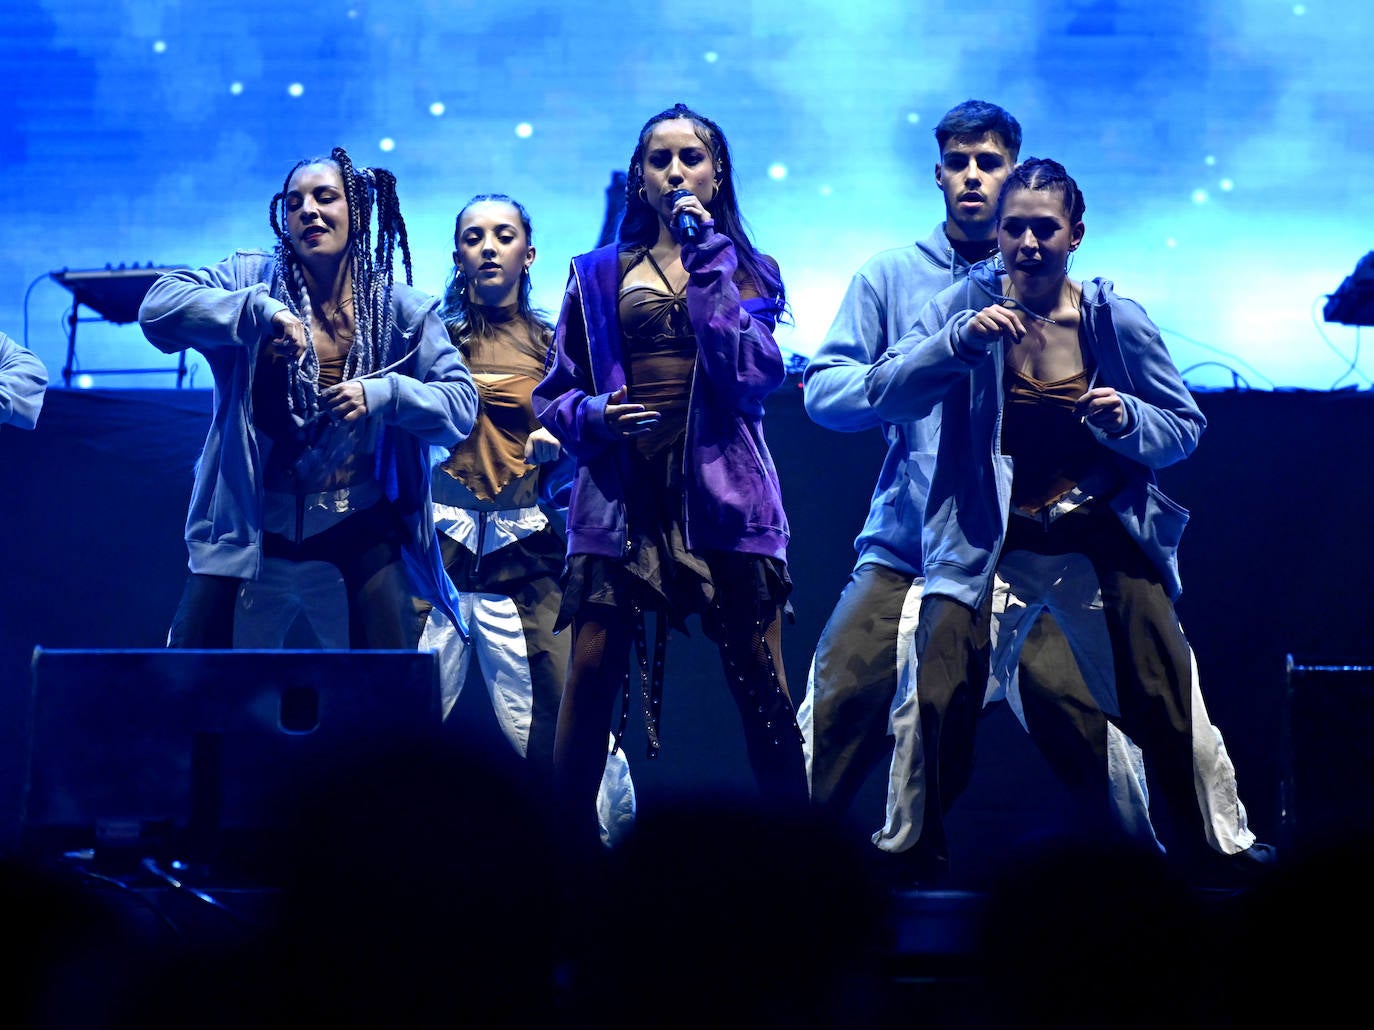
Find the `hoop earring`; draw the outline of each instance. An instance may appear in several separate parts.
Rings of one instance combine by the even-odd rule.
[[[638,191],[637,195],[642,203],[648,204],[646,191],[645,187],[641,186]]]

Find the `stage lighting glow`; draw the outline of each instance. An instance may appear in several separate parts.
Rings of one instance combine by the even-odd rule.
[[[418,287],[442,294],[451,264],[454,190],[511,192],[528,208],[540,243],[532,300],[546,311],[559,310],[568,260],[598,238],[614,207],[635,133],[653,113],[681,100],[726,130],[743,213],[759,247],[780,263],[795,315],[778,340],[808,358],[826,334],[851,276],[875,252],[926,237],[942,215],[933,127],[950,107],[971,97],[1001,104],[1022,122],[1021,155],[1061,160],[1084,190],[1088,239],[1072,274],[1109,277],[1174,333],[1175,358],[1184,366],[1245,368],[1247,382],[1326,390],[1354,364],[1362,384],[1374,371],[1353,327],[1314,324],[1313,297],[1333,291],[1371,246],[1360,175],[1329,176],[1329,168],[1366,169],[1374,158],[1366,52],[1354,42],[1374,37],[1374,5],[1365,0],[1271,3],[1254,0],[1154,0],[1149,4],[1076,3],[1065,19],[1025,5],[983,26],[977,47],[930,0],[876,0],[839,11],[822,0],[759,0],[727,20],[653,0],[616,10],[613,22],[586,0],[512,0],[508,5],[327,3],[305,32],[283,32],[281,0],[201,4],[186,18],[138,0],[27,0],[5,23],[7,90],[3,125],[9,244],[0,250],[0,328],[38,352],[56,381],[66,363],[66,297],[59,287],[24,289],[57,267],[99,268],[154,256],[167,265],[210,265],[238,248],[273,245],[263,211],[293,162],[343,145],[365,162],[384,155],[402,194]],[[166,361],[134,328],[83,323],[79,336],[88,367],[159,369]],[[1276,249],[1307,256],[1263,296],[1265,316],[1241,334],[1223,313],[1249,305]],[[99,376],[101,388],[161,385],[158,376]]]

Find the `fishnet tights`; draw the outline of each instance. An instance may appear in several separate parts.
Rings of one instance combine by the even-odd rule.
[[[621,695],[629,668],[629,657],[634,638],[634,618],[630,611],[599,606],[594,614],[576,619],[569,674],[559,712],[554,761],[560,808],[579,837],[596,832],[595,799],[607,757],[607,737],[617,696]],[[704,628],[719,650],[727,685],[739,711],[749,760],[762,798],[769,803],[798,807],[807,804],[807,786],[801,736],[782,667],[773,657],[781,652],[781,622],[775,611],[765,626],[756,617],[713,611],[703,615]]]

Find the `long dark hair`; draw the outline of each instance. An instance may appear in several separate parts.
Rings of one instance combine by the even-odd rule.
[[[655,125],[663,121],[681,118],[694,122],[696,133],[711,154],[718,178],[718,189],[708,208],[717,230],[731,239],[736,251],[739,269],[761,296],[775,299],[777,316],[782,316],[786,310],[785,287],[777,264],[755,248],[739,208],[733,177],[733,165],[727,138],[717,124],[680,102],[652,117],[641,128],[629,166],[626,185],[626,208],[617,234],[621,250],[651,247],[658,237],[660,222],[659,214],[639,196],[644,183],[643,159],[648,139]]]
[[[467,279],[460,266],[455,259],[438,312],[445,323],[456,328],[461,334],[472,333],[481,336],[490,328],[480,306],[474,304],[470,295]],[[532,223],[527,209],[511,196],[501,193],[480,193],[470,198],[459,211],[455,219],[454,240],[455,250],[459,249],[462,217],[468,209],[476,203],[490,201],[508,204],[516,210],[526,237],[526,245],[533,245]],[[547,314],[532,304],[532,284],[529,268],[524,268],[521,274],[521,282],[517,297],[517,312],[519,316],[542,331],[552,329]]]
[[[310,302],[300,261],[287,230],[287,196],[292,178],[300,168],[327,163],[338,168],[349,210],[349,240],[346,260],[351,264],[355,334],[345,363],[345,380],[372,374],[397,360],[391,304],[395,251],[401,251],[406,285],[413,282],[412,262],[405,223],[400,211],[394,174],[382,168],[356,168],[344,148],[334,147],[329,157],[300,159],[287,174],[282,189],[270,201],[269,222],[277,241],[273,291],[303,323],[310,344]],[[309,420],[319,411],[319,364],[312,345],[308,344],[302,365],[288,363],[290,411]],[[376,214],[376,242],[374,251],[372,222]]]

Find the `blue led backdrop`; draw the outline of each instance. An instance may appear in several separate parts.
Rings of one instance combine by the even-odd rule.
[[[760,247],[779,259],[790,289],[795,322],[778,341],[803,362],[824,334],[851,273],[874,251],[923,237],[941,216],[932,128],[945,109],[972,96],[1000,103],[1018,116],[1026,132],[1022,154],[1061,159],[1085,190],[1087,235],[1072,274],[1105,276],[1148,308],[1193,387],[1321,390],[1370,387],[1374,365],[1360,353],[1361,328],[1323,320],[1324,302],[1374,244],[1367,173],[1374,155],[1374,108],[1368,97],[1374,7],[1361,0],[1297,3],[1262,0],[1047,0],[979,7],[922,0],[755,0],[751,3],[405,2],[222,0],[2,0],[0,138],[7,209],[0,258],[0,328],[38,352],[61,387],[73,294],[50,273],[138,265],[199,265],[269,241],[267,203],[295,159],[345,145],[357,161],[394,170],[414,246],[416,283],[437,293],[445,285],[455,210],[474,192],[505,191],[524,201],[536,224],[535,298],[556,312],[570,256],[597,243],[613,171],[623,170],[643,120],[680,99],[721,123],[734,147],[742,206]],[[134,325],[79,322],[72,387],[175,386],[176,376]],[[186,385],[209,387],[209,374],[192,355]]]

